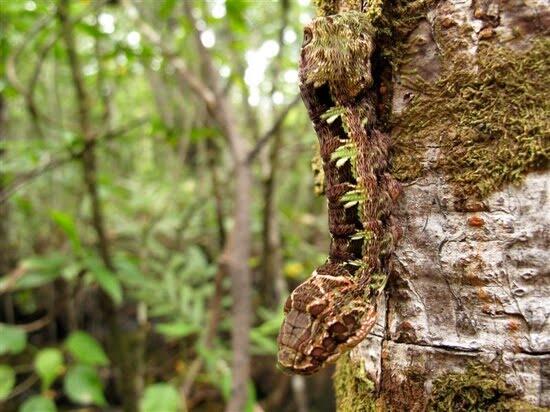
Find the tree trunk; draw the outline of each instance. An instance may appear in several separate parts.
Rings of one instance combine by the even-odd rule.
[[[3,247],[0,247],[0,276],[6,275],[13,270],[16,264],[16,245],[12,240],[10,234],[10,211],[8,202],[0,202],[0,243]],[[7,110],[4,96],[0,92],[0,145],[0,164],[4,158],[7,136]],[[15,317],[12,294],[8,293],[0,297],[0,311],[2,311],[4,320],[9,323],[14,323]],[[7,177],[6,173],[0,170],[0,194],[4,191],[6,185]]]
[[[394,174],[404,183],[397,216],[405,233],[395,254],[394,273],[379,304],[377,324],[366,340],[339,361],[335,377],[338,411],[393,410],[397,411],[530,410],[550,406],[550,274],[548,170],[549,136],[549,46],[550,8],[547,0],[445,0],[439,1],[370,1],[368,8],[382,10],[378,25],[392,28],[391,40],[381,34],[377,40],[380,93],[395,148],[393,160]],[[321,0],[321,8],[331,2]]]

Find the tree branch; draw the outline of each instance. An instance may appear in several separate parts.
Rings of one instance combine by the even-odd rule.
[[[32,180],[46,173],[75,160],[81,159],[84,151],[86,147],[76,152],[71,153],[68,155],[60,155],[55,157],[51,160],[40,166],[27,172],[24,172],[15,177],[10,183],[0,191],[0,204],[5,202],[16,192]],[[102,144],[113,140],[114,138],[122,136],[134,129],[144,124],[148,121],[148,118],[140,118],[117,129],[111,130],[95,141],[95,144]]]
[[[8,58],[6,64],[6,75],[11,85],[21,94],[26,96],[28,92],[18,78],[16,66],[19,58],[25,48],[36,35],[55,19],[53,14],[40,19],[29,32],[21,44]]]
[[[151,43],[159,48],[164,56],[168,59],[186,84],[199,96],[208,107],[214,109],[216,105],[216,97],[213,91],[208,88],[205,84],[188,69],[185,61],[174,52],[161,37],[158,32],[142,19],[138,10],[131,0],[122,0],[123,5],[131,19],[137,24],[139,30]]]
[[[42,119],[53,125],[59,126],[57,121],[39,110],[34,101],[34,92],[37,81],[41,71],[41,67],[48,53],[61,36],[61,31],[54,34],[44,46],[38,54],[38,60],[32,75],[28,88],[26,88],[20,80],[17,74],[17,65],[20,57],[24,50],[35,36],[49,25],[55,19],[55,13],[40,19],[30,31],[18,48],[8,58],[6,64],[6,75],[11,85],[24,97],[27,108],[38,132],[42,135],[42,131],[39,124],[39,120]],[[84,12],[68,21],[68,25],[71,27],[82,19],[91,12],[92,8],[90,5]],[[109,0],[100,0],[96,7],[100,7]]]
[[[248,153],[247,158],[247,163],[252,163],[255,159],[262,149],[267,143],[280,129],[286,117],[292,108],[301,100],[300,95],[297,95],[285,108],[279,115],[272,126],[258,141],[252,150]]]
[[[6,275],[1,278],[0,287],[0,295],[11,292],[14,288],[18,280],[25,275],[27,268],[22,265],[17,266],[13,271]]]

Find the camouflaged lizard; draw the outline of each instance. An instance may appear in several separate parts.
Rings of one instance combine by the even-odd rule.
[[[391,215],[391,210],[400,193],[400,186],[389,173],[390,138],[378,130],[375,106],[376,100],[371,69],[374,30],[366,14],[358,11],[347,11],[339,14],[317,18],[305,27],[300,63],[300,92],[318,137],[325,180],[325,193],[328,203],[329,227],[331,242],[328,260],[292,292],[284,306],[285,317],[278,338],[278,363],[280,368],[290,373],[307,374],[314,373],[363,340],[374,324],[376,316],[376,298],[383,291],[390,269],[390,258],[399,235],[399,230]]]

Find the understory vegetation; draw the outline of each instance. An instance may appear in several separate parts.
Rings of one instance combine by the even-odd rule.
[[[245,375],[246,411],[260,404],[268,410],[296,410],[296,404],[330,405],[330,371],[316,380],[318,386],[328,388],[313,396],[275,368],[276,337],[282,316],[280,301],[324,259],[327,245],[323,200],[314,196],[310,162],[316,138],[297,93],[297,64],[303,23],[313,18],[313,8],[305,2],[268,2],[257,8],[254,2],[105,1],[24,0],[1,3],[0,169],[0,410],[46,412],[90,406],[94,411],[115,408],[131,411],[221,410],[231,400],[233,383],[243,377],[232,374],[232,331],[250,337],[251,346],[244,355],[253,357],[251,374]],[[230,255],[228,241],[240,224],[232,211],[250,207],[250,248],[244,264],[250,269],[251,293],[236,302],[251,301],[249,324],[236,320],[231,310],[236,296],[231,290],[234,273],[221,258]],[[251,175],[252,187],[245,204],[235,197],[235,171],[244,165]],[[244,163],[234,155],[239,150],[247,152]]]

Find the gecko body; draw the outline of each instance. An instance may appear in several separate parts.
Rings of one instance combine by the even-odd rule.
[[[374,30],[365,13],[348,11],[339,14],[317,18],[305,27],[300,62],[300,92],[318,138],[325,179],[325,194],[327,198],[329,227],[331,241],[328,259],[291,293],[285,304],[285,316],[278,338],[278,365],[289,373],[312,374],[363,340],[374,324],[376,317],[376,298],[384,288],[389,272],[389,260],[399,236],[399,230],[391,214],[391,210],[400,193],[400,186],[389,173],[389,160],[390,138],[376,128],[377,121],[375,112],[376,94],[373,89],[371,59],[374,48],[373,39]]]

